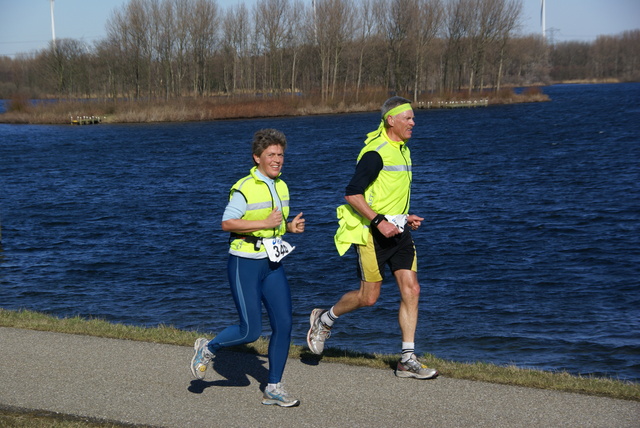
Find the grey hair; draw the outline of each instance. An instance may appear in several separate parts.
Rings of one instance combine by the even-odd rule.
[[[383,104],[381,108],[381,117],[384,121],[384,115],[394,108],[400,105],[405,104],[411,104],[411,101],[405,98],[399,96],[395,96],[386,100]],[[387,124],[385,120],[385,127]]]

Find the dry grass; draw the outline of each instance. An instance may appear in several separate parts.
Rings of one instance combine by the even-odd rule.
[[[143,123],[166,122],[210,121],[217,120],[295,116],[365,111],[371,111],[379,109],[379,103],[338,103],[334,105],[323,102],[315,97],[282,96],[261,98],[249,97],[234,98],[220,97],[175,99],[170,101],[74,100],[64,100],[31,104],[23,100],[10,102],[8,111],[0,116],[0,122],[19,124],[68,124],[77,117],[99,117],[104,123]]]
[[[527,102],[539,102],[550,101],[549,97],[541,91],[540,87],[531,87],[524,90],[521,94],[517,94],[510,90],[502,90],[489,99],[492,104],[509,104]]]
[[[359,92],[357,99],[352,92],[332,100],[323,100],[319,95],[313,94],[303,96],[288,94],[256,96],[185,98],[168,100],[134,101],[105,99],[101,100],[62,100],[33,103],[23,97],[17,96],[10,100],[7,112],[0,115],[0,122],[19,124],[68,124],[77,117],[99,117],[104,123],[139,123],[205,121],[232,119],[296,116],[376,111],[388,95],[385,91],[377,90]],[[536,93],[530,92],[519,95],[514,94],[512,90],[502,90],[498,94],[490,92],[474,95],[474,98],[488,98],[490,104],[497,104],[548,101],[548,97],[538,89]],[[426,95],[418,101],[466,100],[470,98],[467,91],[440,96]]]

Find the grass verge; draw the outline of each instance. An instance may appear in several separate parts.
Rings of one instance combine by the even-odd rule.
[[[471,363],[462,363],[441,359],[427,353],[421,358],[428,366],[437,367],[443,377],[471,380],[576,393],[635,401],[640,401],[640,384],[607,378],[575,376],[565,372],[552,372],[519,368],[511,365],[501,366],[481,362]],[[25,310],[13,311],[0,308],[0,327],[8,327],[110,338],[142,341],[191,347],[196,338],[208,335],[201,332],[180,330],[171,326],[161,325],[150,328],[111,323],[100,319],[88,319],[79,317],[59,318],[41,313]],[[34,426],[45,427],[99,427],[122,426],[116,424],[85,420],[80,418],[63,420],[58,417],[26,413],[0,408],[0,425],[14,427]],[[394,368],[399,355],[374,354],[364,353],[333,348],[326,348],[322,358],[323,362],[339,363],[385,369]],[[254,343],[237,347],[234,350],[265,355],[267,351],[268,339],[262,338]],[[313,360],[321,358],[309,352],[306,347],[292,345],[290,349],[290,358]],[[43,424],[36,424],[40,419],[44,420]]]

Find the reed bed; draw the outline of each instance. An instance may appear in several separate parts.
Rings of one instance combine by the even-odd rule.
[[[74,119],[84,117],[98,117],[102,123],[141,123],[205,121],[314,115],[377,111],[384,100],[388,97],[388,93],[379,89],[360,92],[357,97],[352,93],[331,99],[324,99],[318,94],[300,95],[287,93],[275,94],[199,97],[164,100],[88,99],[66,99],[31,101],[17,95],[9,100],[7,112],[0,115],[0,123],[25,124],[70,124]],[[497,92],[486,92],[470,95],[464,91],[442,95],[428,94],[421,96],[419,102],[441,101],[455,101],[480,98],[488,100],[489,104],[503,104],[546,101],[550,99],[538,89],[535,88],[517,95],[510,89]]]

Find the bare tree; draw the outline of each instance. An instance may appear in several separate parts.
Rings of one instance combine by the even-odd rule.
[[[246,69],[250,64],[247,60],[249,52],[250,17],[246,7],[244,3],[230,7],[226,12],[222,25],[223,32],[222,43],[224,54],[225,87],[226,91],[233,94],[237,91],[239,87],[247,88],[248,82],[244,82],[250,74]]]
[[[462,76],[467,47],[465,43],[469,24],[469,20],[470,0],[452,0],[446,5],[445,24],[445,28],[446,48],[443,67],[443,87],[447,90],[460,89],[462,86]]]
[[[533,35],[516,39],[507,45],[507,57],[510,61],[504,63],[511,66],[504,72],[505,76],[510,76],[509,83],[514,84],[526,85],[549,82],[550,67],[547,42],[539,35]]]
[[[425,87],[421,85],[426,68],[424,63],[427,57],[427,51],[429,44],[433,41],[440,31],[442,25],[443,15],[443,6],[440,0],[419,0],[417,6],[416,13],[415,46],[415,67],[414,76],[413,99],[416,103],[418,99],[419,88]]]
[[[551,59],[553,66],[551,73],[551,77],[555,80],[574,80],[580,78],[588,68],[590,44],[588,42],[571,41],[559,43],[552,47],[551,54]]]
[[[122,85],[125,92],[132,88],[134,98],[140,98],[143,85],[150,86],[148,70],[151,60],[151,46],[149,29],[150,21],[145,0],[130,0],[123,11],[115,11],[107,22],[107,36],[113,46],[119,46],[121,52],[117,59],[120,64],[119,76],[122,80]],[[125,76],[129,76],[128,80]]]
[[[403,70],[401,66],[402,61],[409,56],[404,48],[406,44],[412,40],[415,31],[419,24],[417,21],[416,12],[419,8],[418,4],[418,0],[390,0],[392,1],[382,3],[382,7],[378,8],[380,14],[379,19],[386,39],[389,56],[388,60],[390,82],[388,88],[396,92],[402,88],[406,89],[407,77],[402,76],[413,76],[413,71]]]
[[[341,55],[347,41],[351,39],[352,35],[352,25],[351,27],[353,9],[349,0],[322,0],[317,3],[314,18],[313,29],[317,36],[317,45],[320,55],[321,77],[321,91],[323,99],[328,99],[330,92],[332,100],[335,95],[335,91],[338,78],[338,72],[341,61]]]
[[[95,54],[96,58],[93,63],[94,67],[94,80],[102,89],[104,96],[117,100],[119,94],[121,89],[121,80],[119,77],[119,70],[120,64],[118,55],[121,51],[111,38],[107,38],[96,43]]]
[[[640,81],[640,29],[625,31],[619,36],[620,40],[620,62],[622,63],[620,69],[617,73],[619,73],[616,77],[629,81]]]
[[[188,27],[189,31],[191,53],[193,60],[192,76],[193,88],[196,94],[202,96],[208,91],[210,86],[208,81],[209,61],[214,55],[215,50],[218,40],[218,11],[217,4],[212,0],[189,0],[190,11],[191,19]]]
[[[173,51],[172,74],[174,77],[174,95],[179,96],[184,95],[185,86],[192,87],[185,82],[188,74],[189,64],[188,58],[189,54],[190,39],[189,34],[189,23],[191,19],[190,14],[191,10],[188,3],[184,0],[172,0],[175,18],[173,40]]]
[[[49,81],[48,89],[52,93],[68,96],[90,95],[91,91],[91,85],[88,75],[88,50],[85,44],[76,39],[57,39],[55,46],[51,43],[48,49],[44,51],[43,60],[47,65],[45,69],[45,79]]]
[[[374,0],[362,0],[357,15],[354,20],[358,24],[355,28],[356,37],[355,42],[358,47],[356,89],[356,101],[358,101],[360,92],[362,85],[365,54],[369,48],[370,50],[372,45],[371,40],[374,34],[379,31],[375,14],[374,13]]]
[[[499,62],[496,79],[496,91],[499,92],[501,88],[504,64],[506,55],[506,47],[520,26],[523,5],[521,0],[508,0],[505,4],[501,18],[498,24],[497,32],[498,34],[498,62]]]
[[[109,53],[111,60],[109,70],[112,90],[114,95],[119,93],[124,94],[129,94],[129,79],[125,79],[125,76],[138,75],[134,71],[134,61],[128,59],[135,54],[129,51],[129,46],[133,43],[129,43],[128,23],[126,20],[124,11],[115,10],[107,20],[106,24],[107,38],[105,43],[101,44],[101,52],[104,54]]]
[[[154,42],[154,50],[160,72],[160,80],[159,85],[163,93],[165,99],[169,99],[171,95],[175,90],[171,88],[175,85],[172,65],[174,61],[175,45],[176,22],[174,4],[171,0],[162,0],[160,1],[153,1],[151,5],[152,21],[155,34],[153,38]]]
[[[331,41],[332,43],[330,28],[329,24],[332,18],[335,19],[331,14],[331,0],[315,0],[315,6],[312,12],[312,22],[311,29],[316,46],[319,54],[320,68],[320,80],[321,96],[324,101],[328,98],[329,78],[329,72],[331,53]]]
[[[145,83],[150,93],[150,83],[151,46],[150,18],[147,9],[148,3],[144,0],[131,0],[127,6],[126,17],[128,24],[126,27],[128,44],[127,47],[133,55],[135,74],[135,98],[141,98],[143,87]]]
[[[257,33],[260,37],[261,49],[264,55],[265,69],[265,88],[268,87],[281,91],[284,86],[284,75],[283,52],[285,43],[289,29],[289,22],[290,16],[289,12],[290,4],[288,0],[258,0],[255,6],[255,22]]]
[[[297,84],[298,62],[305,39],[305,33],[304,29],[306,25],[306,20],[309,16],[303,0],[293,0],[290,11],[289,26],[285,43],[285,47],[290,53],[291,58],[290,61],[290,90],[292,94],[297,91]]]
[[[481,76],[488,47],[495,35],[496,23],[500,14],[500,10],[503,0],[473,0],[467,6],[467,11],[469,18],[467,21],[467,37],[469,45],[469,69],[468,92],[470,96],[476,85],[476,80],[477,76]]]

